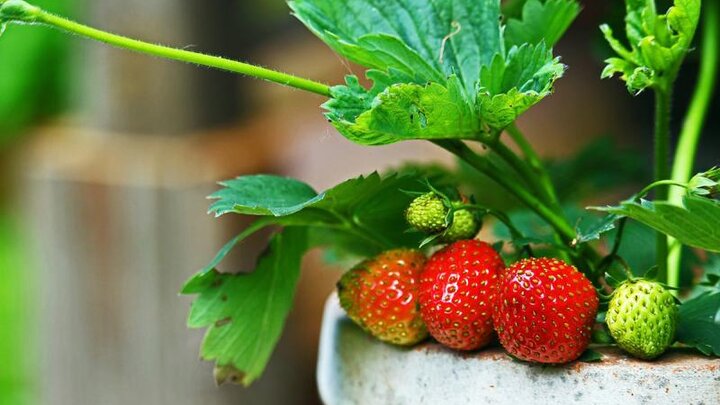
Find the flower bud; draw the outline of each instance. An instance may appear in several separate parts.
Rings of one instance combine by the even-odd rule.
[[[0,30],[4,29],[5,25],[10,22],[31,23],[36,22],[40,11],[38,7],[33,6],[26,2],[21,0],[0,0],[0,26],[1,26]]]
[[[705,172],[695,175],[688,184],[688,189],[691,194],[712,198],[716,198],[720,196],[720,168],[716,167]]]

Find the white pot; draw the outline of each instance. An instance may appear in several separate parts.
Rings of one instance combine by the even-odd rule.
[[[720,404],[720,360],[684,353],[670,352],[654,362],[641,361],[625,356],[616,349],[604,348],[599,350],[604,356],[600,363],[587,363],[577,362],[557,367],[534,365],[514,361],[497,347],[470,353],[460,353],[446,349],[433,342],[424,343],[409,349],[395,347],[375,340],[351,322],[340,307],[337,297],[334,293],[326,302],[321,337],[317,376],[320,394],[326,405],[354,404],[430,404],[435,405],[458,404],[624,404],[702,404],[711,405]]]

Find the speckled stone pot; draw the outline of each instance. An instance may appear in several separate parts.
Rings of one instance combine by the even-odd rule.
[[[317,378],[322,399],[328,405],[353,404],[524,404],[654,404],[695,404],[720,405],[720,360],[676,352],[666,354],[656,361],[646,362],[627,357],[615,349],[600,349],[604,361],[597,363],[576,362],[560,367],[533,365],[513,361],[497,347],[462,355],[446,349],[435,343],[427,343],[408,349],[398,348],[375,340],[356,327],[343,313],[336,296],[332,295],[326,303],[321,339]]]

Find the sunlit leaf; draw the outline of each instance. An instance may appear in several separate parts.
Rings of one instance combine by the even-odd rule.
[[[720,202],[703,197],[685,196],[683,206],[678,206],[664,201],[654,202],[643,200],[639,202],[632,200],[623,202],[619,206],[598,208],[601,210],[614,214],[629,217],[667,235],[671,236],[686,245],[720,253]]]

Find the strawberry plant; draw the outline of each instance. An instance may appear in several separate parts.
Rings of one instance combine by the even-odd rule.
[[[461,165],[453,170],[419,164],[390,172],[362,175],[319,193],[301,180],[268,175],[251,175],[220,182],[210,214],[255,216],[255,222],[225,245],[208,265],[187,282],[181,293],[195,295],[187,324],[193,328],[208,328],[201,349],[202,358],[215,362],[217,378],[249,384],[262,374],[291,308],[302,257],[312,247],[364,261],[341,278],[340,299],[353,321],[389,343],[413,344],[429,333],[442,343],[457,349],[476,349],[488,343],[495,330],[507,352],[522,360],[559,364],[578,358],[589,345],[593,329],[604,323],[620,347],[641,358],[657,357],[670,345],[695,348],[705,355],[720,356],[720,286],[716,266],[720,249],[720,176],[715,168],[693,176],[695,158],[717,75],[718,4],[713,1],[677,0],[664,12],[651,0],[625,0],[625,29],[600,28],[613,52],[601,76],[619,76],[631,93],[652,92],[655,98],[654,179],[647,187],[616,205],[581,210],[571,192],[578,183],[562,184],[515,124],[519,116],[550,95],[567,68],[552,49],[582,9],[576,0],[532,0],[509,2],[505,9],[499,0],[297,0],[287,2],[295,17],[339,55],[366,68],[364,81],[351,74],[334,86],[238,61],[139,41],[85,26],[19,0],[0,0],[0,31],[11,23],[48,26],[129,50],[247,75],[327,97],[321,109],[341,136],[368,147],[412,140],[428,141],[456,156]],[[251,234],[271,226],[277,229],[251,274],[223,274],[215,268],[229,252]],[[674,86],[689,52],[701,54],[697,86],[675,146],[670,121]],[[641,281],[634,276],[647,268],[629,269],[628,260],[641,249],[639,233],[654,232],[654,266]],[[681,285],[681,273],[689,274],[692,252],[711,258],[705,279]],[[482,224],[496,224],[492,231],[504,244],[472,242]],[[588,159],[583,154],[564,168],[588,181],[593,174],[581,171]],[[509,196],[523,208],[510,210],[491,202],[496,195]],[[495,186],[468,193],[480,178],[491,180]],[[599,161],[605,172],[614,170],[608,153]],[[433,255],[423,270],[424,254]],[[613,184],[594,190],[601,193]]]

